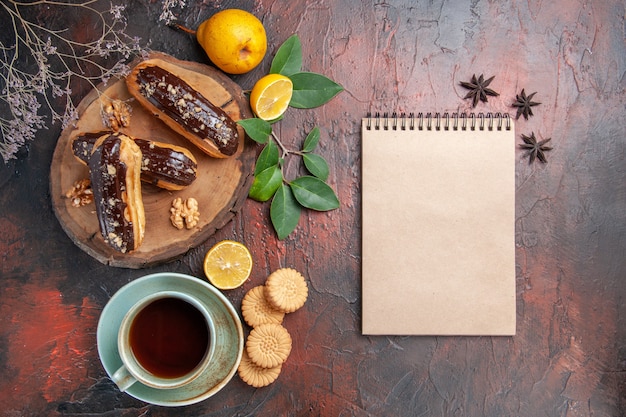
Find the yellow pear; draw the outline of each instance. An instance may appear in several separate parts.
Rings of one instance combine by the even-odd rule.
[[[230,74],[243,74],[255,68],[264,58],[267,48],[267,40],[265,28],[260,20],[252,14],[246,11],[238,9],[224,9],[202,23],[196,31],[197,40],[205,51],[212,62],[223,71]]]

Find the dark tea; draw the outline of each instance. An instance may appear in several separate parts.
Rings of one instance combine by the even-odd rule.
[[[206,319],[198,309],[189,303],[179,298],[169,297],[156,300],[150,303],[139,312],[131,325],[129,337],[130,346],[138,362],[149,372],[158,377],[165,378],[176,378],[184,376],[193,370],[203,359],[209,347],[209,329]]]

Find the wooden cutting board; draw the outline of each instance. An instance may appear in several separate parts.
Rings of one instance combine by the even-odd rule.
[[[83,99],[77,108],[79,119],[76,124],[63,130],[56,146],[50,170],[50,186],[53,209],[62,227],[76,245],[102,263],[118,267],[143,268],[175,259],[203,242],[232,219],[240,211],[252,183],[256,153],[252,142],[240,127],[240,137],[244,137],[235,156],[225,159],[216,159],[205,154],[184,138],[173,131],[133,99],[127,90],[124,79],[94,90]],[[119,131],[136,138],[141,138],[170,143],[186,147],[193,153],[198,163],[197,178],[191,185],[181,191],[168,191],[142,182],[142,194],[146,219],[145,240],[137,250],[124,254],[116,251],[107,245],[101,237],[94,202],[81,207],[73,207],[66,195],[76,181],[89,177],[89,169],[72,154],[71,143],[76,134],[105,130],[100,104],[111,99],[127,101],[131,108],[130,125]],[[154,53],[148,58],[159,58],[179,66],[182,70],[177,75],[200,92],[214,104],[223,108],[235,121],[252,117],[248,102],[240,87],[224,74],[213,68],[195,62],[181,61],[162,53]],[[177,230],[171,223],[169,210],[175,197],[187,198],[192,197],[199,201],[200,219],[198,225],[192,229]]]

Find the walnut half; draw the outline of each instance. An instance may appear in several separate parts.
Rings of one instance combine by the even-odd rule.
[[[194,198],[189,198],[185,200],[179,197],[173,200],[170,210],[170,218],[172,225],[178,229],[182,229],[185,228],[190,229],[196,226],[199,220],[200,215],[198,201]]]
[[[100,100],[102,101],[103,123],[108,127],[117,132],[121,127],[128,127],[130,124],[130,106],[126,103],[120,100],[114,99],[109,99],[104,97]]]
[[[185,223],[187,228],[190,229],[196,226],[199,220],[200,214],[197,200],[194,198],[188,198],[185,202]]]
[[[73,207],[81,207],[90,203],[93,201],[93,191],[91,187],[91,183],[90,179],[86,178],[87,179],[78,180],[74,183],[73,187],[67,192],[65,196],[70,199]]]

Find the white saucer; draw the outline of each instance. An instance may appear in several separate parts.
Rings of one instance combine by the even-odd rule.
[[[241,360],[244,344],[243,328],[238,314],[232,305],[219,290],[208,283],[191,276],[175,273],[157,273],[139,278],[124,286],[114,294],[102,311],[97,329],[97,342],[99,357],[109,377],[122,365],[117,346],[117,334],[121,322],[128,309],[140,299],[155,292],[171,290],[184,291],[194,295],[203,302],[211,314],[216,328],[216,345],[212,362],[202,376],[185,387],[167,390],[152,388],[137,382],[127,390],[128,394],[138,399],[155,405],[178,406],[193,404],[208,398],[223,388],[235,374]]]

